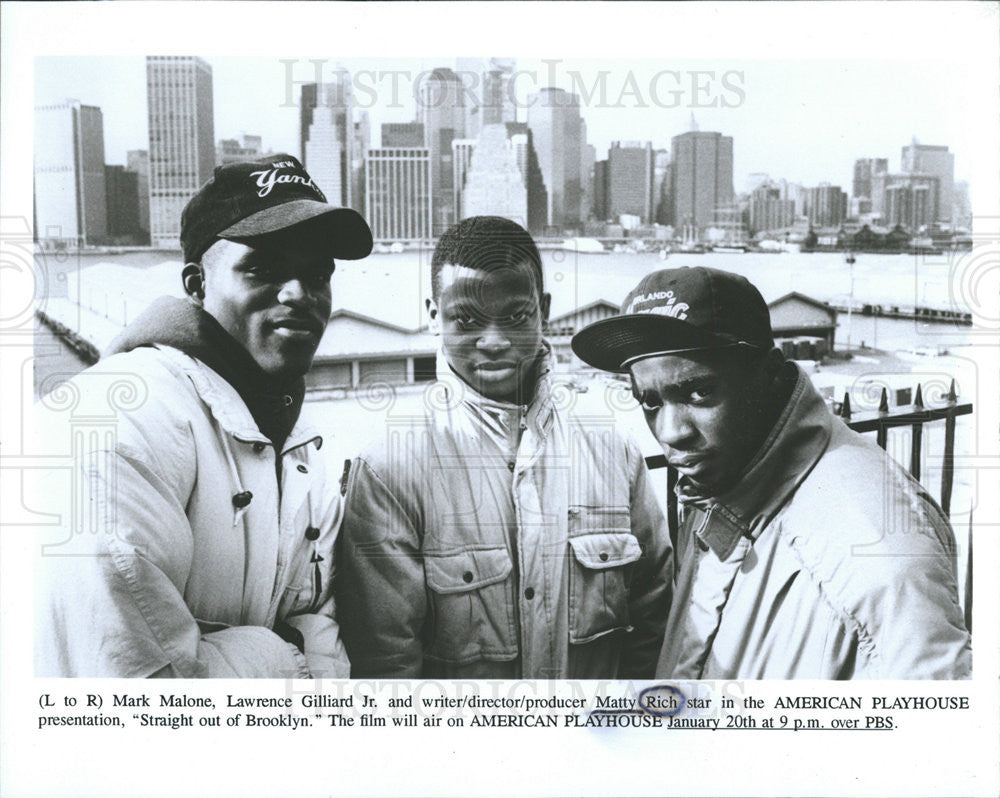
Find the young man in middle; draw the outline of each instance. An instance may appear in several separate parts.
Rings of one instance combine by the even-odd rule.
[[[540,254],[527,231],[500,217],[475,217],[461,221],[442,236],[432,258],[432,298],[426,301],[430,324],[441,336],[437,386],[429,392],[423,417],[393,425],[353,463],[348,482],[336,587],[342,635],[351,660],[353,677],[408,678],[652,678],[672,591],[673,557],[666,524],[637,445],[616,431],[611,416],[579,418],[563,408],[553,388],[551,351],[542,334],[551,299],[544,291]]]

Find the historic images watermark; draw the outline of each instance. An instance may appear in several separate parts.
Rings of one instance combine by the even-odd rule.
[[[648,75],[639,75],[634,70],[615,71],[604,69],[586,74],[574,69],[565,69],[563,59],[541,59],[542,68],[511,70],[499,85],[498,91],[482,98],[483,73],[471,70],[452,70],[465,102],[476,108],[509,103],[515,108],[554,107],[577,102],[571,95],[578,95],[580,107],[621,109],[625,108],[696,109],[741,107],[746,99],[746,74],[740,70],[659,69]],[[308,84],[335,83],[352,87],[356,107],[360,109],[379,107],[390,109],[402,108],[411,100],[420,108],[441,106],[452,95],[433,79],[439,70],[361,69],[350,72],[328,59],[278,59],[284,70],[284,97],[279,107],[299,107],[299,87]],[[570,96],[540,90],[565,84],[567,80]]]

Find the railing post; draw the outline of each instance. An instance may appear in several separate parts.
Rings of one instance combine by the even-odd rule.
[[[851,415],[851,411],[849,391],[845,391],[844,398],[839,416],[846,421],[850,419]]]
[[[917,422],[912,425],[910,469],[909,469],[912,476],[919,481],[921,472],[921,461],[920,457],[922,449],[922,422]],[[914,409],[919,411],[924,409],[922,394],[922,384],[918,383],[915,393],[914,404]]]
[[[919,481],[921,477],[922,431],[923,427],[922,423],[916,423],[912,425],[911,449],[910,470],[913,478]]]
[[[877,443],[879,447],[885,450],[887,446],[887,435],[888,429],[885,424],[880,424],[877,429]],[[888,402],[887,391],[884,386],[881,393],[879,411],[880,416],[886,416],[888,413]]]
[[[953,378],[948,395],[948,411],[945,421],[945,432],[944,455],[942,467],[941,496],[941,506],[946,516],[950,514],[950,503],[952,494],[954,473],[954,453],[956,420],[953,409],[957,401],[955,394],[955,383]]]

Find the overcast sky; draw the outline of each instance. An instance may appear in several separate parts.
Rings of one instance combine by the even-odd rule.
[[[743,191],[749,174],[761,172],[811,186],[826,180],[850,192],[854,159],[862,157],[888,157],[891,171],[899,169],[901,147],[915,138],[922,143],[947,145],[955,155],[956,179],[975,179],[972,159],[975,116],[985,89],[957,49],[930,59],[812,60],[717,59],[559,60],[518,59],[517,96],[523,106],[538,89],[552,84],[581,94],[588,135],[601,160],[612,140],[650,140],[655,147],[669,147],[671,137],[690,128],[692,114],[701,130],[719,131],[734,138],[735,189]],[[206,57],[213,69],[215,140],[245,133],[262,135],[265,147],[298,155],[298,83],[314,79],[317,65],[305,57]],[[44,56],[35,59],[35,102],[46,105],[71,98],[103,108],[106,162],[123,163],[128,149],[147,149],[145,62],[141,56]],[[381,122],[412,120],[415,112],[413,95],[420,73],[438,66],[456,67],[455,57],[416,59],[318,59],[321,76],[331,76],[340,65],[353,74],[358,102],[368,107],[372,125],[372,144],[377,147]]]

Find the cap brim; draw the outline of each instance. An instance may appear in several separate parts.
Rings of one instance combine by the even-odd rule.
[[[739,342],[730,336],[714,333],[675,318],[654,314],[630,314],[597,321],[580,330],[571,341],[572,349],[581,360],[594,367],[606,371],[620,373],[627,371],[627,366],[622,366],[629,360],[653,353],[669,354],[674,351],[686,351],[694,349],[712,349],[732,346]]]
[[[298,199],[258,211],[218,233],[217,237],[251,245],[261,244],[284,244],[312,248],[328,253],[334,258],[352,260],[364,258],[371,253],[373,245],[372,231],[362,216],[350,208],[342,208],[309,199]]]

